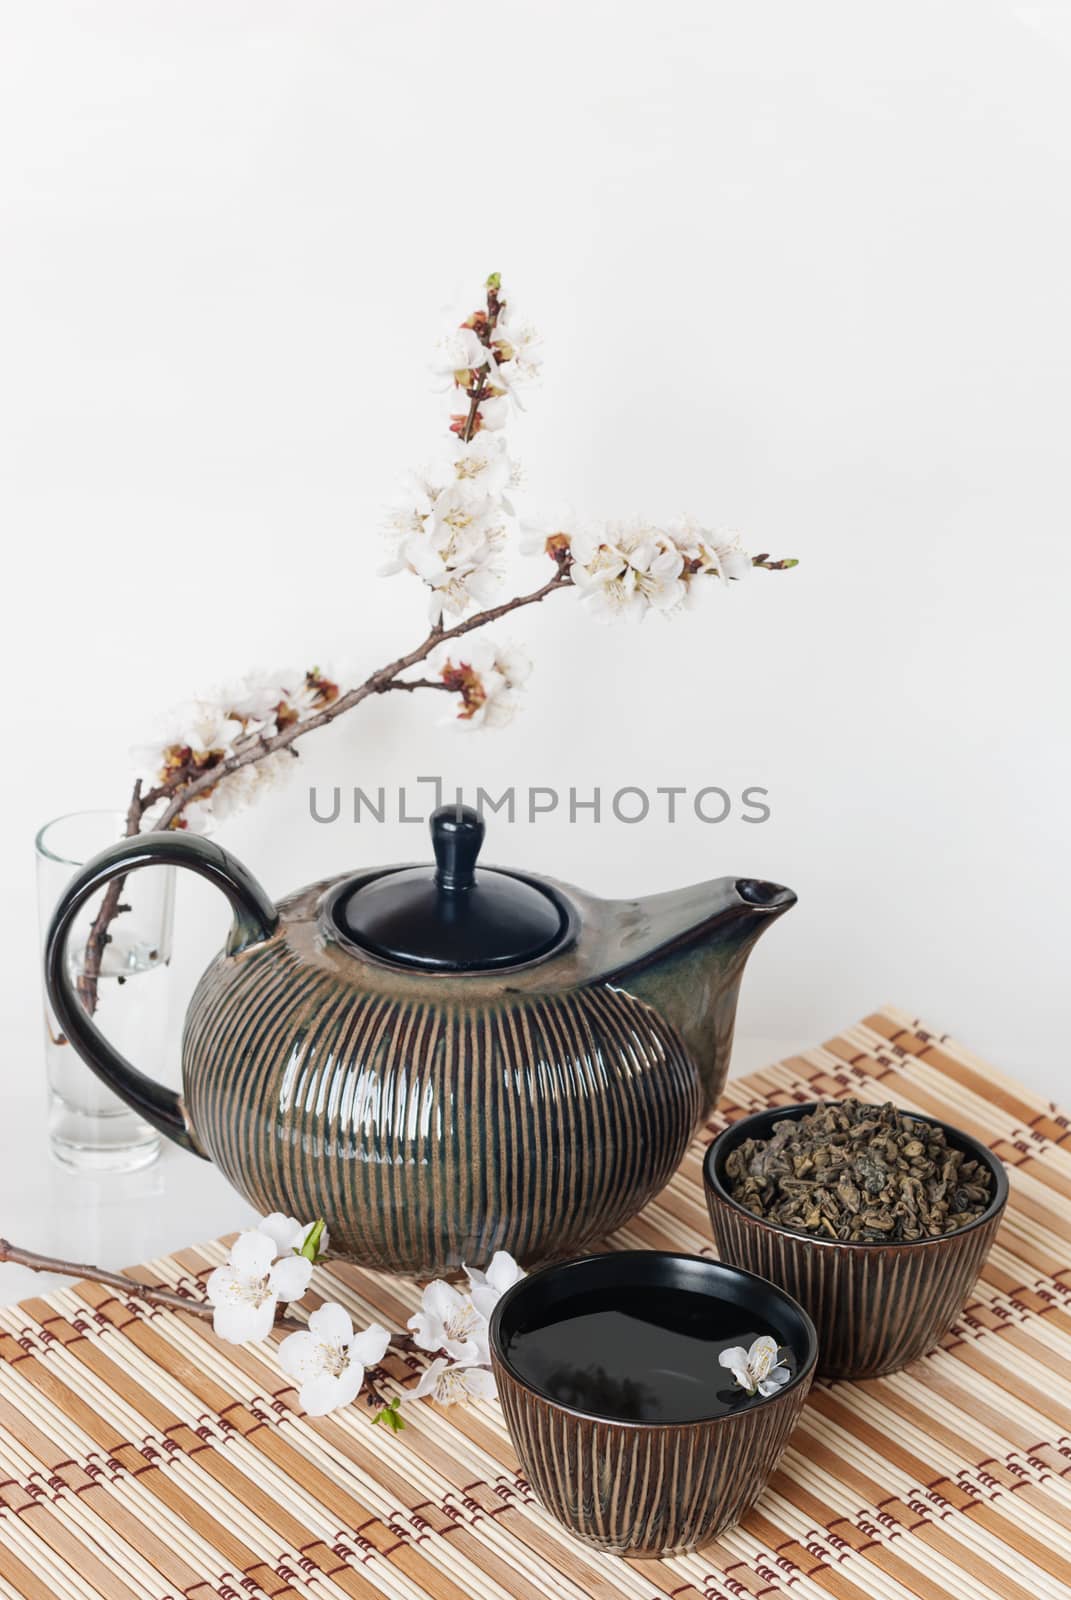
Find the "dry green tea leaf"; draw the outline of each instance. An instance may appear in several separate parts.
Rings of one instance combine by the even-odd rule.
[[[802,1119],[778,1121],[769,1140],[746,1140],[726,1157],[727,1188],[733,1199],[756,1215],[784,1227],[844,1240],[912,1240],[940,1236],[973,1221],[986,1210],[992,1197],[992,1178],[986,1166],[948,1144],[944,1130],[899,1111],[891,1102],[877,1107],[852,1099],[824,1102]]]

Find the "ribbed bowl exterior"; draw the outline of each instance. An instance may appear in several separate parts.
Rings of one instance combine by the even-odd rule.
[[[444,985],[428,999],[414,984],[369,988],[355,962],[314,960],[287,935],[235,962],[219,960],[206,972],[191,1006],[184,1039],[184,1085],[189,1119],[202,1148],[258,1210],[326,1218],[333,1248],[366,1266],[420,1276],[451,1274],[504,1248],[528,1266],[574,1254],[624,1224],[667,1183],[682,1159],[702,1110],[700,1076],[674,1030],[645,1002],[606,984],[546,995],[491,989],[467,1000]]]
[[[984,1152],[997,1182],[997,1199],[990,1212],[968,1227],[940,1238],[915,1242],[850,1244],[804,1236],[770,1225],[728,1199],[711,1174],[721,1164],[719,1145],[724,1133],[711,1146],[704,1164],[705,1191],[719,1258],[769,1279],[799,1301],[814,1322],[819,1338],[818,1374],[859,1380],[897,1371],[938,1345],[965,1305],[1001,1223],[1007,1201],[1007,1180],[997,1159]],[[948,1134],[965,1142],[968,1137],[949,1127]],[[726,1132],[738,1136],[739,1123]]]
[[[516,1380],[492,1351],[498,1393],[513,1443],[528,1481],[545,1508],[580,1539],[606,1552],[638,1558],[655,1558],[683,1553],[707,1544],[736,1523],[758,1497],[781,1456],[810,1389],[810,1374],[783,1394],[735,1413],[704,1422],[664,1425],[622,1423],[581,1415],[546,1399]]]

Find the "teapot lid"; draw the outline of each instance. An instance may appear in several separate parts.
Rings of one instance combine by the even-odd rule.
[[[396,963],[427,970],[462,972],[509,967],[539,959],[559,945],[571,928],[568,910],[549,889],[519,875],[475,865],[485,832],[481,815],[471,807],[452,805],[438,809],[430,818],[435,864],[389,871],[359,884],[336,901],[331,911],[342,934],[373,953]]]

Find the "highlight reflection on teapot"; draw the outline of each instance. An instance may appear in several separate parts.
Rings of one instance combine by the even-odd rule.
[[[247,870],[213,841],[174,832],[141,834],[108,848],[77,873],[56,907],[46,944],[46,983],[58,1023],[89,1066],[154,1128],[217,1165],[254,1207],[326,1219],[334,1247],[362,1265],[423,1276],[449,1273],[504,1248],[528,1266],[578,1253],[622,1225],[670,1180],[698,1123],[720,1094],[726,1076],[740,979],[749,951],[762,930],[796,901],[791,889],[749,879],[726,878],[638,900],[603,901],[554,880],[475,864],[485,829],[476,811],[450,806],[433,814],[431,825],[436,865],[369,869],[300,890],[275,905]],[[77,911],[108,881],[145,865],[187,866],[224,890],[235,914],[229,938],[198,984],[183,1029],[183,1094],[160,1086],[112,1048],[80,1004],[65,949]]]

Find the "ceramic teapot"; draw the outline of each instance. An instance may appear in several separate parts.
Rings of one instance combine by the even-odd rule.
[[[299,890],[275,906],[248,870],[213,841],[174,832],[141,834],[105,850],[76,874],[56,908],[46,942],[46,987],[60,1027],[89,1066],[154,1128],[214,1163],[257,1209],[326,1219],[334,1248],[365,1266],[419,1275],[446,1274],[505,1249],[527,1265],[577,1254],[623,1224],[666,1184],[725,1081],[741,972],[756,937],[796,900],[789,888],[748,879],[727,878],[639,900],[604,901],[552,880],[477,864],[484,823],[469,807],[446,807],[430,819],[436,865],[369,869]],[[184,1024],[182,1095],[153,1081],[110,1046],[78,1001],[66,941],[77,911],[110,880],[157,863],[186,866],[222,888],[234,912],[229,938],[198,984]]]

